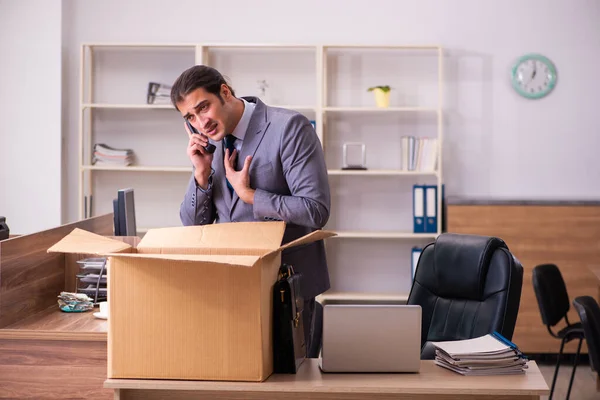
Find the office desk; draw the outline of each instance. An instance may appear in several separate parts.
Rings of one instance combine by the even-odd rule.
[[[65,313],[59,310],[56,297],[62,290],[75,291],[75,275],[78,270],[74,257],[47,253],[47,249],[76,227],[103,235],[112,235],[112,213],[36,233],[0,241],[0,399],[50,399],[83,398],[87,400],[109,400],[112,396],[112,391],[103,388],[107,367],[107,321],[94,318],[92,312],[78,313]]]
[[[523,375],[480,377],[466,377],[437,366],[431,361],[422,361],[420,374],[322,374],[319,369],[317,359],[309,359],[303,365],[297,375],[273,375],[263,383],[248,382],[180,381],[117,379],[107,379],[103,387],[115,390],[115,400],[152,399],[176,400],[191,399],[265,400],[274,399],[316,399],[320,400],[339,399],[357,400],[370,399],[410,399],[414,400],[435,399],[451,400],[456,399],[494,399],[498,400],[523,399],[536,399],[549,393],[549,389],[535,362],[530,362],[528,372]]]

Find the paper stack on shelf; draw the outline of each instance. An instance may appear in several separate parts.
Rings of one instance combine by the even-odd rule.
[[[454,341],[432,342],[436,349],[435,364],[463,375],[495,375],[518,374],[524,373],[527,368],[527,359],[514,344],[496,332],[472,339]]]
[[[104,144],[99,143],[94,145],[94,165],[103,165],[126,166],[133,164],[134,154],[132,150],[128,149],[116,149],[108,146]]]

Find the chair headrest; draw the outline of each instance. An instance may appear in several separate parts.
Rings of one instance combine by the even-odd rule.
[[[500,248],[509,249],[504,241],[496,237],[447,233],[445,233],[437,237],[434,248],[434,261],[436,278],[436,282],[444,282],[444,286],[438,288],[443,297],[454,297],[475,300],[481,300],[491,259],[495,251]]]

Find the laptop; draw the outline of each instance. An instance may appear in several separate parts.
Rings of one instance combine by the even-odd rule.
[[[322,348],[318,366],[324,372],[352,372],[359,373],[376,372],[383,373],[406,372],[420,372],[422,310],[419,305],[344,304],[325,304],[323,308],[323,319]]]

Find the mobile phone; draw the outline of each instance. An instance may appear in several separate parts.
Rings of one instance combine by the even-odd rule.
[[[214,153],[216,146],[210,143],[208,143],[208,145],[204,147],[205,151],[206,151],[210,154]],[[200,134],[191,124],[188,120],[185,120],[186,124],[187,124],[188,128],[192,134]]]

